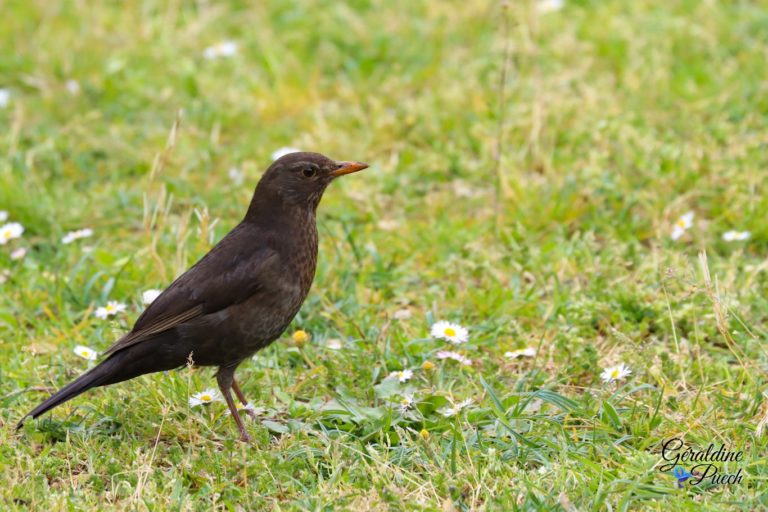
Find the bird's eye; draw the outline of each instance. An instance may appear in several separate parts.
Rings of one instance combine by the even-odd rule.
[[[315,176],[316,172],[317,171],[313,168],[309,167],[302,169],[303,176],[307,178],[311,178]]]

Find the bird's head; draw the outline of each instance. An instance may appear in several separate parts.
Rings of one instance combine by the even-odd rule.
[[[335,161],[319,153],[305,152],[294,152],[281,157],[274,161],[261,178],[254,196],[254,200],[271,200],[278,199],[282,202],[292,205],[306,206],[314,210],[317,206],[327,185],[337,177],[359,171],[369,167],[365,163],[350,161]]]

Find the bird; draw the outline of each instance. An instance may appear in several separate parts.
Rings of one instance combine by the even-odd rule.
[[[102,355],[107,357],[93,368],[59,390],[23,417],[17,426],[17,431],[29,417],[35,418],[90,389],[122,382],[145,374],[175,369],[189,365],[218,367],[216,378],[218,386],[237,425],[241,441],[251,441],[231,394],[232,390],[243,405],[248,403],[235,377],[236,368],[245,360],[280,337],[299,310],[308,294],[314,279],[318,253],[316,211],[327,186],[338,177],[366,169],[369,165],[355,161],[335,161],[319,153],[295,152],[280,157],[272,163],[259,180],[246,213],[241,221],[196,263],[172,282],[141,314],[130,331],[119,339]]]

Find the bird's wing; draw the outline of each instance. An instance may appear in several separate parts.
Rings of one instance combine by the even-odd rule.
[[[275,250],[268,248],[254,248],[252,243],[243,244],[243,238],[233,237],[234,230],[197,263],[173,282],[142,314],[136,322],[132,330],[112,345],[103,355],[108,355],[149,339],[158,334],[201,315],[213,313],[244,301],[265,288],[265,277],[279,271],[279,259]]]

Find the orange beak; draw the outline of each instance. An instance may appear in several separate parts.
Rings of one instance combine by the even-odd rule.
[[[369,167],[368,164],[360,162],[340,161],[335,163],[339,166],[338,169],[330,173],[333,178],[360,171]]]

